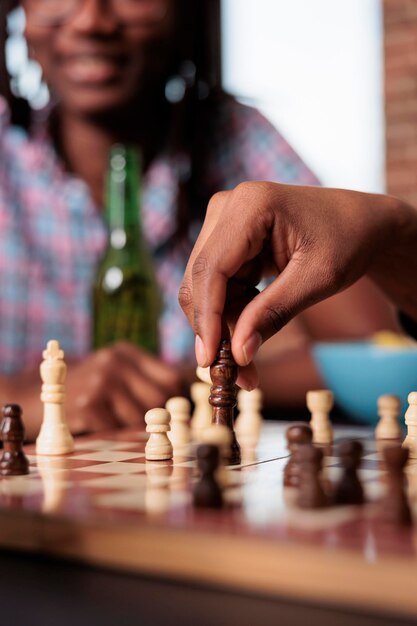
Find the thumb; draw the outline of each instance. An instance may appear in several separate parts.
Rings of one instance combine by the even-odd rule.
[[[260,347],[266,340],[278,332],[295,316],[303,310],[336,292],[336,287],[332,288],[332,281],[324,273],[321,266],[314,265],[310,259],[293,257],[280,275],[245,307],[238,318],[232,338],[232,352],[239,366],[245,366],[249,364]]]

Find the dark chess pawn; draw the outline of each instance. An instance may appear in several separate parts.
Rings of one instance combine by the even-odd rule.
[[[310,444],[312,443],[313,434],[310,425],[303,423],[294,423],[286,430],[287,448],[291,455],[289,460],[286,465],[284,471],[284,486],[289,487],[299,487],[299,473],[300,475],[299,465],[296,461],[295,457],[297,451],[301,445]]]
[[[5,476],[10,476],[25,475],[29,473],[29,463],[23,451],[24,431],[23,423],[21,418],[22,410],[20,406],[16,404],[7,404],[2,409],[3,419],[0,426],[0,432],[3,445],[3,453],[0,462],[0,475]]]
[[[197,449],[197,462],[200,473],[200,477],[193,490],[193,502],[195,507],[200,508],[211,508],[220,509],[223,505],[223,500],[222,491],[216,479],[216,471],[219,466],[220,456],[219,449],[216,445],[208,444],[202,444]]]
[[[323,453],[321,449],[309,444],[299,445],[299,447],[295,453],[295,460],[299,465],[300,470],[299,481],[299,486],[296,503],[298,507],[306,509],[313,509],[325,507],[328,503],[328,499],[323,489],[321,482],[321,473],[323,458]]]
[[[412,517],[405,489],[405,478],[404,469],[409,457],[409,448],[402,448],[401,444],[384,448],[383,455],[387,471],[386,479],[387,489],[385,494],[381,502],[381,516],[383,520],[396,525],[404,526],[408,526],[412,525]]]
[[[338,454],[340,462],[343,468],[343,472],[341,477],[335,488],[333,495],[333,500],[334,504],[343,505],[359,505],[363,504],[365,500],[364,495],[363,488],[360,482],[357,472],[360,465],[363,451],[363,445],[358,441],[347,441],[340,444],[338,450]]]

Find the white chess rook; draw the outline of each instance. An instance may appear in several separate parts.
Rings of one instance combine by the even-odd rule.
[[[47,345],[47,349],[43,353],[43,361],[40,367],[41,378],[43,382],[41,396],[41,400],[44,404],[44,412],[42,426],[36,442],[36,451],[38,455],[59,455],[71,453],[74,449],[74,441],[67,424],[64,405],[65,397],[65,391],[66,365],[64,361],[64,352],[60,349],[59,342],[55,340],[50,340]]]
[[[156,408],[148,411],[145,415],[145,421],[147,425],[146,430],[150,435],[145,448],[145,459],[149,461],[159,461],[172,459],[173,455],[173,447],[166,433],[170,430],[170,421],[171,417],[169,412],[163,408]]]
[[[409,406],[405,414],[405,422],[407,426],[407,435],[402,445],[409,448],[409,456],[414,459],[417,458],[417,392],[411,392],[408,396],[408,400]]]
[[[380,419],[375,430],[375,436],[377,440],[390,439],[399,439],[401,436],[401,428],[398,420],[401,410],[401,401],[399,397],[395,395],[386,394],[380,396],[377,403]]]

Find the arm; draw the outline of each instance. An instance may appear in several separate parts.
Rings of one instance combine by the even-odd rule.
[[[232,351],[239,365],[247,367],[263,342],[277,332],[294,316],[313,305],[347,288],[366,273],[396,305],[417,320],[417,296],[414,287],[417,270],[417,211],[392,197],[339,190],[292,186],[269,183],[246,183],[232,191],[219,194],[212,199],[203,228],[189,261],[180,294],[180,302],[196,333],[196,353],[200,365],[208,365],[214,358],[220,336],[222,316],[226,315],[235,326],[232,341]],[[261,275],[270,272],[277,277],[262,293],[256,295],[254,289]],[[240,381],[247,386],[255,381],[253,369],[246,371],[246,380]]]

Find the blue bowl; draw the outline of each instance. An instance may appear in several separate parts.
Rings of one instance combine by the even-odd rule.
[[[377,398],[383,394],[394,394],[399,396],[402,402],[402,415],[408,406],[407,397],[410,392],[417,390],[417,349],[413,347],[385,347],[365,342],[352,342],[350,343],[319,343],[314,346],[313,351],[315,361],[327,388],[333,391],[336,402],[340,408],[354,420],[360,423],[371,425],[375,425],[379,419],[377,412]]]

